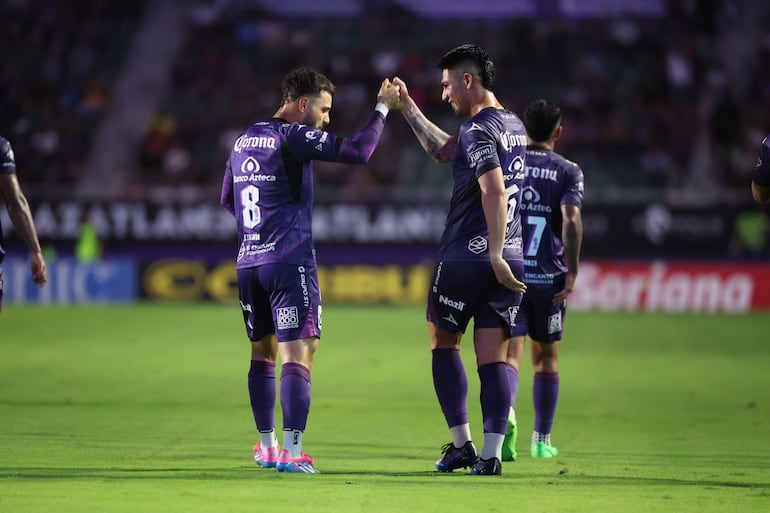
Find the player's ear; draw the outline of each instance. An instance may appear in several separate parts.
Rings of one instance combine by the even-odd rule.
[[[308,102],[309,100],[307,96],[303,96],[298,99],[298,105],[300,112],[304,112],[307,108]]]

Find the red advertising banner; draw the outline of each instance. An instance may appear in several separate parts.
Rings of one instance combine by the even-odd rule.
[[[581,263],[579,276],[574,290],[569,299],[569,308],[574,310],[690,312],[712,313],[716,312],[741,313],[756,310],[770,310],[770,263],[684,262],[656,261],[626,262],[589,261]]]

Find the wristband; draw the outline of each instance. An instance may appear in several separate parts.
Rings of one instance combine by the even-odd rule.
[[[379,112],[385,117],[387,117],[389,110],[389,109],[384,103],[378,102],[375,107],[375,110]]]

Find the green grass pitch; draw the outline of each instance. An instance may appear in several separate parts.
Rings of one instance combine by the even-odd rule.
[[[569,313],[560,352],[561,392],[552,440],[562,453],[555,460],[533,460],[527,455],[532,423],[530,364],[524,364],[518,398],[520,461],[505,464],[501,478],[436,473],[432,466],[449,437],[433,391],[423,309],[419,307],[363,307],[327,305],[324,310],[324,332],[313,371],[313,403],[303,447],[314,456],[321,475],[287,475],[257,468],[251,460],[251,446],[256,439],[246,391],[249,350],[237,305],[140,305],[123,307],[43,307],[7,305],[0,320],[0,513],[69,512],[400,512],[770,512],[770,315],[689,315]],[[482,442],[477,378],[470,340],[462,348],[470,382],[469,407],[476,443]]]

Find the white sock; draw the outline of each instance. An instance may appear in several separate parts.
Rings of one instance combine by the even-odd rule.
[[[301,456],[302,448],[302,442],[303,432],[299,430],[284,429],[284,440],[283,449],[288,450],[290,458],[298,458]]]
[[[263,448],[274,447],[278,447],[278,441],[274,429],[269,431],[259,431],[260,437],[260,443]]]
[[[497,457],[495,458],[501,459],[502,455],[501,454],[504,438],[504,434],[496,433],[484,433],[484,443],[481,455],[480,454],[481,459],[487,460]]]
[[[463,447],[467,442],[471,440],[471,436],[469,423],[459,425],[455,426],[449,428],[452,438],[453,445],[457,448]]]
[[[539,442],[542,442],[549,446],[551,445],[550,434],[551,433],[541,433],[534,431],[532,437],[532,444],[535,444]]]

